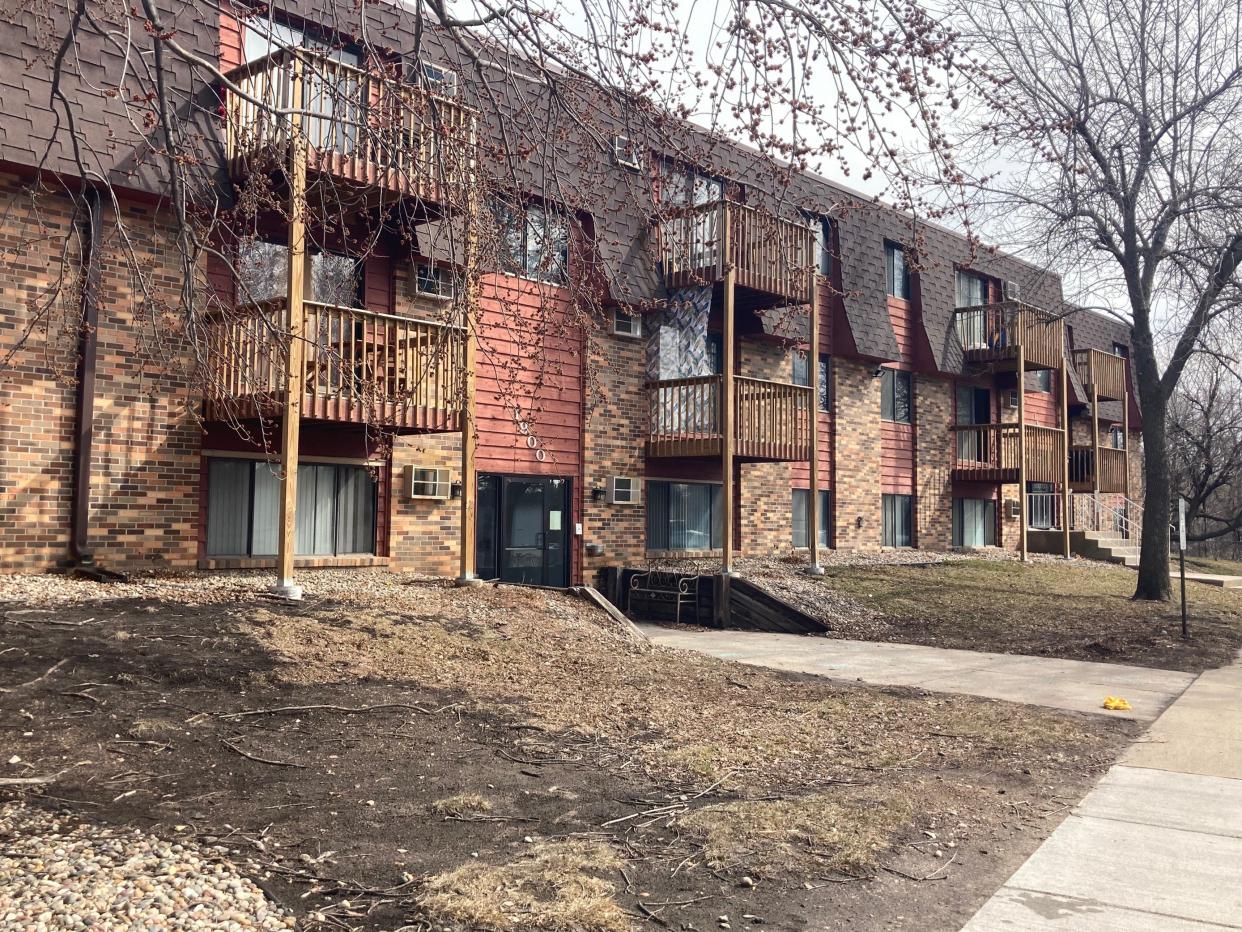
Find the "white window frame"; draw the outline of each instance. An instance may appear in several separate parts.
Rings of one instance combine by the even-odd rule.
[[[642,317],[638,314],[631,314],[616,306],[613,310],[612,331],[614,335],[635,339],[642,337]],[[623,320],[625,324],[625,329],[620,325]]]
[[[454,98],[458,97],[459,77],[457,71],[439,62],[425,61],[417,64],[419,83],[430,92],[437,96],[444,98]]]
[[[451,473],[447,467],[412,464],[404,467],[404,483],[405,497],[409,500],[447,500],[451,494]],[[430,479],[420,475],[428,473],[432,474]]]
[[[618,134],[613,137],[613,160],[619,166],[637,170],[642,169],[642,148],[635,140],[628,136],[622,134]]]
[[[412,283],[414,292],[417,296],[442,301],[451,301],[455,295],[456,283],[453,273],[448,269],[429,263],[417,263],[414,267],[414,273]],[[424,277],[438,282],[437,290],[429,290],[423,287]]]

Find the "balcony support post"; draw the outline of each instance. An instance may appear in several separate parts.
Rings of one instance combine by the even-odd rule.
[[[1026,563],[1028,556],[1028,518],[1029,504],[1027,494],[1026,468],[1025,393],[1025,349],[1023,343],[1018,343],[1017,352],[1018,431],[1018,482],[1019,486],[1020,556],[1022,561]]]
[[[1128,507],[1130,496],[1130,440],[1128,411],[1129,407],[1128,390],[1122,393],[1123,431],[1123,441],[1125,454],[1124,461],[1124,470],[1123,489],[1126,502],[1124,507]]]
[[[1071,499],[1069,461],[1071,441],[1071,429],[1069,417],[1068,392],[1068,367],[1063,360],[1061,370],[1060,390],[1061,398],[1061,410],[1060,414],[1063,433],[1063,445],[1061,461],[1062,473],[1062,518],[1063,550],[1065,559],[1071,559],[1071,543],[1070,530],[1072,497]]]
[[[725,261],[722,351],[722,371],[720,409],[722,462],[722,575],[729,576],[733,571],[733,532],[735,501],[734,489],[735,403],[735,297],[736,267],[732,260],[731,239],[731,212],[726,205],[723,211],[722,234]],[[722,606],[724,613],[723,620],[728,621],[728,601]]]
[[[461,336],[462,341],[460,382],[461,470],[460,544],[458,585],[466,586],[477,583],[477,471],[476,467],[477,437],[475,417],[475,376],[477,351],[474,327],[474,313],[478,299],[478,208],[476,192],[467,192],[466,279]]]
[[[1100,460],[1099,403],[1099,396],[1097,384],[1094,380],[1091,384],[1092,453],[1093,493],[1097,500],[1100,493]]]
[[[288,599],[301,599],[303,590],[293,581],[296,541],[296,510],[300,423],[303,388],[304,350],[304,300],[310,277],[307,273],[309,258],[306,248],[306,216],[307,140],[301,130],[301,116],[295,111],[291,118],[289,157],[290,212],[288,234],[287,320],[288,348],[282,422],[281,471],[281,492],[277,567],[277,580],[272,593]],[[291,100],[301,100],[302,58],[295,54],[290,79]]]
[[[818,512],[819,480],[819,448],[818,439],[819,417],[818,400],[820,392],[819,349],[819,307],[816,271],[813,267],[808,274],[810,285],[810,326],[808,360],[808,368],[811,393],[808,414],[810,449],[809,467],[810,477],[808,528],[809,565],[808,572],[812,575],[824,575],[818,559],[818,544],[820,517]]]

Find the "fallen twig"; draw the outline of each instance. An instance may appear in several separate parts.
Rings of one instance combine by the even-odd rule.
[[[218,717],[226,719],[233,719],[259,715],[280,714],[309,711],[335,711],[350,714],[360,714],[385,709],[399,708],[412,710],[425,714],[433,714],[453,706],[447,706],[437,710],[431,710],[415,705],[399,703],[386,703],[367,706],[351,707],[328,704],[315,704],[299,706],[287,706],[268,709],[255,709],[229,713],[218,713]]]
[[[64,665],[69,662],[70,658],[63,658],[38,677],[12,687],[0,687],[0,692],[13,692],[28,688],[41,682],[52,675]]]
[[[55,781],[60,776],[58,774],[44,776],[20,778],[8,777],[0,777],[0,786],[39,785],[47,784]]]
[[[221,742],[225,747],[246,758],[260,763],[277,766],[291,767],[301,769],[306,769],[306,765],[293,762],[275,760],[261,757],[250,753],[238,747],[227,739],[221,739]]]

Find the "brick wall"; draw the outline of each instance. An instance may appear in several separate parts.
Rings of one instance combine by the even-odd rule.
[[[585,473],[581,491],[584,532],[583,578],[590,582],[601,566],[641,563],[645,549],[645,485],[639,505],[610,504],[591,500],[591,488],[607,489],[612,476],[644,477],[645,469],[644,443],[649,429],[643,338],[612,335],[610,325],[602,325],[590,336],[585,431]],[[584,549],[595,544],[602,552],[593,556]]]
[[[460,433],[420,435],[394,438],[392,449],[392,493],[390,497],[390,554],[392,569],[441,576],[457,577],[459,570],[460,515],[461,503],[459,497],[445,500],[411,499],[405,495],[404,471],[407,465],[449,468],[450,482],[460,482]]]
[[[833,508],[836,547],[844,549],[879,549],[882,540],[880,467],[881,451],[880,422],[880,379],[873,378],[874,364],[835,359],[832,367],[836,462]],[[863,520],[861,529],[856,525],[859,518]]]
[[[188,383],[185,348],[176,311],[182,276],[168,221],[148,206],[123,201],[124,241],[114,216],[105,215],[99,251],[100,270],[98,352],[89,543],[100,562],[117,569],[191,567],[196,562],[200,432]],[[0,513],[0,568],[21,571],[44,570],[66,555],[70,520],[74,379],[78,320],[76,251],[71,250],[68,268],[62,267],[60,251],[72,230],[71,203],[52,193],[33,198],[12,175],[0,176],[0,195],[5,203],[5,221],[0,232],[0,360],[13,354],[0,377],[0,444],[6,457]],[[24,344],[18,347],[37,307],[53,299],[49,326],[36,326]],[[58,300],[53,293],[63,274],[66,287]]]
[[[953,494],[951,472],[953,435],[950,429],[954,415],[953,398],[954,384],[925,375],[915,381],[916,418],[918,426],[916,437],[916,522],[918,546],[925,549],[942,550],[952,547],[952,502]]]

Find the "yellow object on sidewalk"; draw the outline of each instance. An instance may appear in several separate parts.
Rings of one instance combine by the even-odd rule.
[[[1103,703],[1103,707],[1108,710],[1117,711],[1122,711],[1131,710],[1131,705],[1126,699],[1119,697],[1107,696]]]

